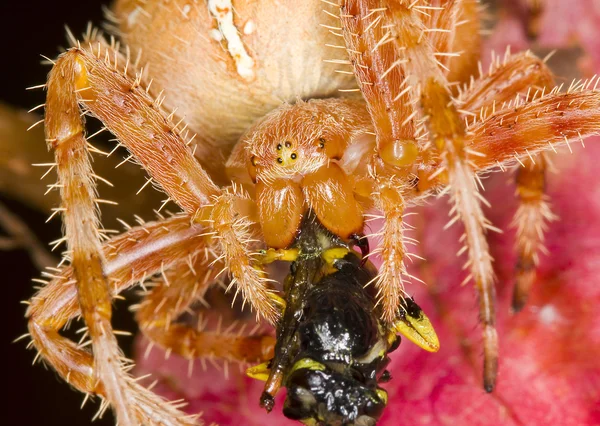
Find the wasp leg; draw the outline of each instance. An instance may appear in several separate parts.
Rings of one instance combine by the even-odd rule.
[[[270,248],[266,250],[261,250],[258,259],[258,263],[262,265],[266,265],[276,261],[285,261],[292,262],[296,260],[300,251],[296,248],[284,249],[276,249]]]
[[[370,253],[370,247],[368,237],[362,234],[352,234],[350,237],[350,241],[352,244],[360,249],[362,258],[363,258],[362,262],[363,266],[367,259],[367,258]]]

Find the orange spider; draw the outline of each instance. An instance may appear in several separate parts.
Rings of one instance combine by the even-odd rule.
[[[484,340],[484,388],[492,392],[497,372],[498,341],[494,324],[494,274],[485,233],[495,229],[483,216],[479,174],[520,162],[517,184],[521,206],[516,216],[519,257],[514,307],[518,311],[526,301],[547,222],[553,217],[544,193],[545,151],[598,131],[600,95],[593,89],[596,80],[573,84],[566,93],[554,88],[553,77],[543,61],[530,54],[509,55],[494,61],[488,72],[478,70],[480,12],[477,0],[368,0],[287,2],[208,0],[206,4],[158,0],[119,0],[110,12],[111,29],[123,44],[107,43],[93,31],[57,59],[48,78],[45,123],[47,145],[54,151],[62,204],[56,210],[64,217],[67,266],[54,273],[53,280],[33,298],[27,314],[33,345],[67,382],[83,392],[102,396],[115,412],[120,426],[139,424],[193,425],[195,421],[138,384],[128,373],[111,327],[111,300],[122,291],[158,273],[160,282],[141,303],[137,315],[142,332],[154,343],[190,359],[209,355],[252,362],[271,359],[274,340],[264,335],[235,336],[198,329],[174,321],[225,271],[229,282],[260,317],[276,325],[283,305],[256,255],[258,248],[269,248],[266,255],[283,259],[296,238],[302,219],[311,209],[324,227],[345,241],[361,241],[366,214],[376,210],[384,220],[377,252],[383,261],[375,281],[383,322],[394,323],[403,304],[406,251],[403,218],[404,208],[434,194],[448,193],[454,205],[450,225],[458,221],[464,223],[463,251],[479,297]],[[150,180],[184,211],[180,214],[136,227],[109,239],[100,228],[94,174],[91,167],[81,110],[99,119],[150,175]],[[77,315],[83,316],[92,347],[92,353],[58,334]],[[149,66],[143,68],[129,54],[137,51]]]

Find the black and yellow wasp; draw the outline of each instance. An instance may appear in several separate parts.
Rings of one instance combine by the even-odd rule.
[[[391,375],[386,369],[390,360],[388,355],[400,345],[399,333],[426,350],[434,352],[439,349],[439,342],[431,323],[413,299],[407,298],[394,323],[386,324],[381,319],[380,310],[376,304],[375,287],[368,285],[378,273],[372,263],[351,248],[354,243],[367,240],[358,238],[347,244],[320,225],[313,215],[308,215],[304,220],[295,243],[289,250],[264,250],[264,263],[276,260],[292,261],[290,271],[284,282],[283,316],[278,324],[274,356],[270,361],[248,369],[247,374],[251,377],[266,381],[260,404],[269,411],[274,407],[274,396],[282,385],[288,389],[283,411],[288,418],[298,420],[307,425],[343,425],[370,426],[376,424],[387,403],[387,392],[378,385],[391,379]],[[368,248],[359,243],[364,255]]]

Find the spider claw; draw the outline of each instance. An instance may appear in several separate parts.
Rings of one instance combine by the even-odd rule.
[[[367,262],[368,256],[370,252],[370,248],[368,238],[363,234],[355,234],[350,235],[350,242],[360,248],[362,258],[361,267]]]

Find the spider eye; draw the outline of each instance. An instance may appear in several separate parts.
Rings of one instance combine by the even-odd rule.
[[[297,155],[296,153],[292,153],[290,156],[290,157],[292,160],[296,160],[297,159]]]
[[[256,183],[256,164],[257,166],[256,160],[256,156],[252,155],[254,156],[251,156],[248,168],[248,172],[253,182]]]
[[[276,147],[277,150],[280,151],[281,151],[282,147],[281,143],[280,145],[279,143]]]
[[[281,164],[283,163],[283,159],[280,157],[278,157],[277,160],[278,163]]]
[[[323,149],[325,147],[325,143],[326,141],[323,137],[319,138],[319,148]]]
[[[288,148],[292,147],[291,146],[291,142],[290,141],[286,141],[285,143],[285,147]]]

